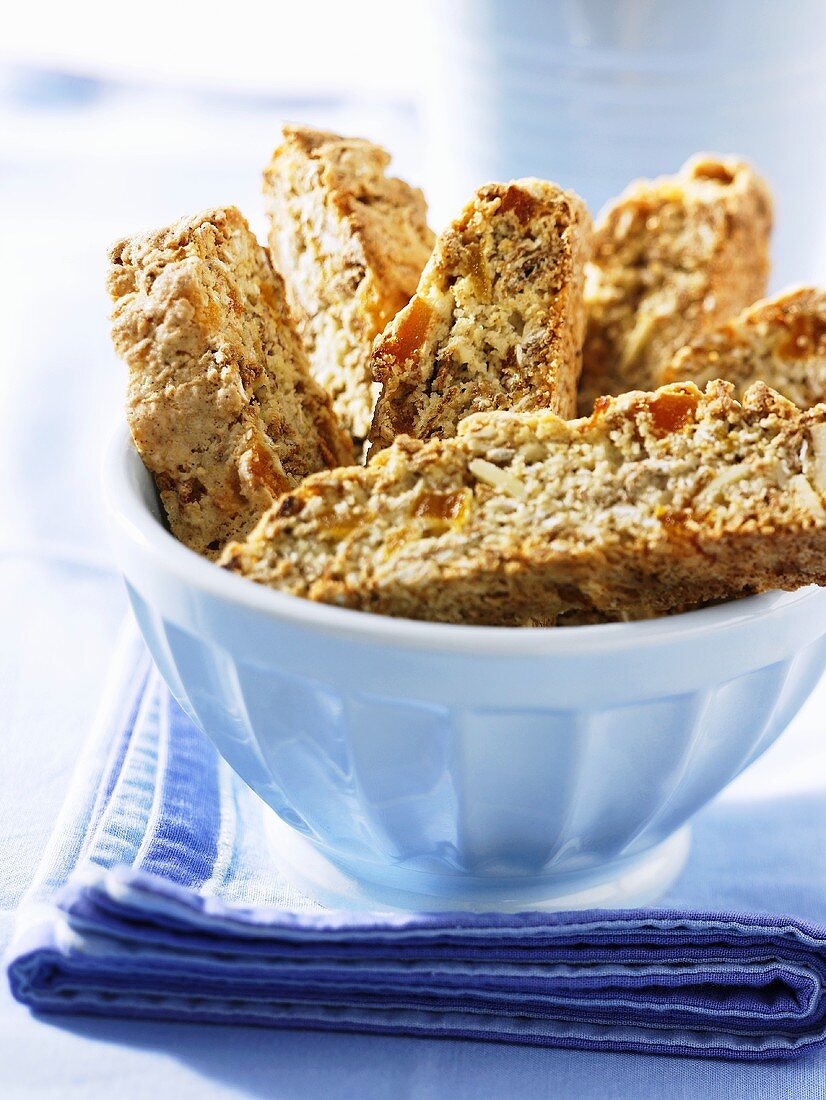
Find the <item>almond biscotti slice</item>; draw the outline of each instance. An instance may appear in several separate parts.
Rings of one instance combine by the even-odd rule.
[[[657,374],[682,346],[725,321],[765,294],[769,265],[768,248],[772,219],[771,199],[765,184],[747,164],[734,158],[703,154],[691,158],[675,176],[635,182],[602,212],[595,227],[593,254],[585,285],[588,316],[579,402],[580,414],[589,415],[598,396],[655,387]]]
[[[691,383],[601,400],[591,418],[568,422],[550,413],[485,413],[465,419],[455,439],[420,442],[403,436],[366,466],[316,474],[273,506],[245,542],[229,545],[221,559],[223,566],[284,592],[346,607],[411,618],[492,625],[553,622],[557,615],[580,611],[620,618],[642,618],[768,589],[826,583],[826,405],[803,412],[759,382],[737,403],[729,383],[713,382],[703,393]]]
[[[198,552],[214,558],[228,539],[243,537],[277,497],[308,474],[353,460],[350,442],[336,422],[328,397],[311,378],[306,355],[288,311],[281,281],[237,208],[213,209],[165,229],[118,242],[111,250],[108,288],[115,303],[112,334],[115,347],[129,367],[127,418],[137,449],[154,477],[174,535]]]
[[[543,180],[523,179],[507,184],[491,183],[479,189],[457,219],[440,235],[413,299],[390,324],[374,346],[374,375],[382,384],[370,435],[374,451],[387,446],[401,433],[422,439],[455,435],[459,421],[470,413],[494,409],[549,409],[565,417],[574,415],[585,319],[583,300],[584,265],[590,245],[590,217],[580,197]]]
[[[755,304],[725,324],[681,349],[670,363],[659,374],[661,384],[690,379],[700,386],[717,377],[733,382],[739,397],[754,381],[762,381],[804,409],[826,400],[826,291],[808,287],[799,287]]]
[[[284,126],[282,143],[276,150],[264,176],[265,203],[270,222],[269,245],[274,264],[285,278],[289,300],[307,348],[314,375],[333,396],[336,413],[359,446],[368,433],[378,388],[371,379],[370,354],[374,338],[411,297],[433,246],[433,235],[426,222],[426,204],[421,191],[385,174],[391,157],[380,147],[365,140],[343,137],[298,126]]]

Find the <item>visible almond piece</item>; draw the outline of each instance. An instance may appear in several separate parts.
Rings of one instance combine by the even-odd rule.
[[[469,462],[468,467],[469,472],[480,481],[497,490],[517,499],[524,497],[525,493],[525,484],[511,473],[484,459],[478,458]]]
[[[798,474],[790,478],[788,485],[789,491],[793,493],[797,500],[799,507],[808,512],[819,522],[826,520],[826,511],[820,498],[804,474]]]
[[[812,479],[818,492],[826,494],[826,425],[814,424],[809,428],[809,437],[811,441],[813,456],[813,464]]]

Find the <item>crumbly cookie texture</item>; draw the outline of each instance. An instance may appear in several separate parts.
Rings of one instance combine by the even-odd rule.
[[[765,184],[746,163],[734,158],[703,154],[691,158],[675,176],[635,182],[602,212],[595,227],[593,256],[586,278],[587,325],[579,403],[580,415],[590,414],[597,396],[656,387],[657,374],[680,347],[719,325],[765,294],[769,265],[768,247],[772,221],[772,200]]]
[[[690,383],[600,400],[591,418],[567,422],[549,412],[479,414],[462,421],[457,438],[422,442],[403,436],[366,466],[317,474],[276,503],[245,541],[227,546],[221,565],[284,592],[345,607],[410,618],[493,625],[549,623],[575,612],[627,619],[683,610],[704,602],[772,589],[826,582],[826,405],[803,412],[759,382],[737,403],[729,383],[712,382],[704,393]]]
[[[733,382],[739,397],[754,381],[762,381],[804,409],[826,400],[826,291],[808,287],[798,287],[755,304],[725,324],[681,349],[672,361],[659,373],[659,381],[664,384],[681,380],[691,380],[702,386],[717,377]]]
[[[454,222],[440,236],[412,300],[390,324],[374,346],[373,375],[382,385],[369,438],[374,449],[386,447],[401,433],[422,439],[455,435],[458,423],[467,414],[487,410],[548,408],[565,417],[574,415],[585,319],[583,300],[584,266],[590,245],[591,221],[580,197],[543,180],[523,179],[506,184],[492,183],[479,189]]]
[[[303,346],[289,314],[282,284],[239,210],[231,207],[210,210],[157,232],[122,240],[111,248],[108,288],[114,303],[112,336],[116,348],[129,367],[127,417],[137,449],[154,477],[173,533],[191,548],[214,559],[228,539],[242,538],[278,496],[317,470],[353,461],[350,440],[337,424],[328,397],[312,378]]]
[[[264,176],[265,203],[270,222],[269,244],[273,262],[285,279],[289,300],[307,349],[313,374],[333,397],[335,411],[358,445],[367,435],[378,390],[371,377],[370,354],[374,338],[412,296],[435,240],[426,222],[426,204],[421,191],[385,174],[391,157],[380,147],[365,140],[342,137],[298,126],[284,126],[282,143],[276,150]]]

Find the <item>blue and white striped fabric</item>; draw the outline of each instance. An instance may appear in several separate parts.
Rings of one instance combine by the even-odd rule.
[[[826,885],[804,874],[797,892],[787,872],[774,896],[770,889],[791,851],[813,860],[825,844],[802,805],[810,829],[802,842],[793,813],[779,832],[771,823],[710,820],[707,829],[733,839],[728,863],[719,843],[701,846],[716,854],[705,865],[691,866],[664,909],[520,915],[382,915],[326,911],[290,886],[264,840],[264,806],[234,775],[173,702],[136,638],[126,637],[109,697],[19,922],[7,967],[15,997],[42,1012],[81,1013],[498,1040],[549,1046],[760,1059],[798,1056],[826,1040],[826,928],[816,922],[826,907]],[[737,830],[770,829],[773,842],[762,845],[767,882],[750,881],[769,910],[775,896],[796,907],[798,918],[722,908],[731,899],[738,900],[734,860],[745,873]]]

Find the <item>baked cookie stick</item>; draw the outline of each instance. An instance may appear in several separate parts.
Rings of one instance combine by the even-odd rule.
[[[367,141],[343,137],[298,126],[284,126],[282,142],[264,174],[265,202],[271,225],[269,243],[273,262],[285,279],[289,301],[307,348],[314,377],[332,394],[337,415],[359,446],[369,430],[377,390],[372,381],[369,360],[373,339],[412,296],[433,244],[433,235],[426,223],[426,204],[421,191],[384,174],[391,158],[382,148]]]
[[[655,387],[657,374],[680,347],[725,321],[765,294],[769,266],[768,247],[772,218],[771,198],[764,182],[743,161],[703,153],[690,159],[675,176],[635,182],[601,214],[595,229],[593,255],[586,282],[588,317],[579,405],[581,415],[590,414],[597,396]]]
[[[374,347],[374,375],[382,384],[370,436],[374,451],[389,445],[399,433],[421,438],[453,436],[462,417],[483,410],[548,408],[564,417],[574,415],[584,329],[583,281],[590,240],[590,216],[579,197],[543,180],[525,179],[506,184],[493,183],[480,188],[458,217],[439,238],[413,298],[387,328]]]
[[[754,381],[762,381],[804,409],[826,400],[826,291],[801,286],[755,304],[722,326],[681,349],[670,364],[660,372],[659,381],[663,384],[681,380],[692,380],[700,387],[717,377],[733,382],[739,397]]]
[[[455,439],[422,442],[403,437],[364,467],[317,474],[273,506],[245,542],[229,545],[220,561],[225,567],[284,592],[346,607],[410,618],[493,625],[553,622],[557,615],[575,611],[621,618],[642,618],[768,589],[826,583],[826,405],[803,412],[759,382],[737,403],[729,383],[713,382],[703,393],[691,383],[601,400],[592,418],[567,422],[550,413],[485,413],[465,419]]]
[[[115,303],[112,334],[115,347],[129,367],[127,419],[137,448],[154,477],[174,535],[197,552],[216,558],[227,539],[243,537],[277,497],[312,472],[353,460],[350,442],[335,421],[328,397],[310,377],[306,355],[289,314],[281,282],[239,211],[231,207],[210,210],[162,230],[118,242],[111,250],[108,288]]]

